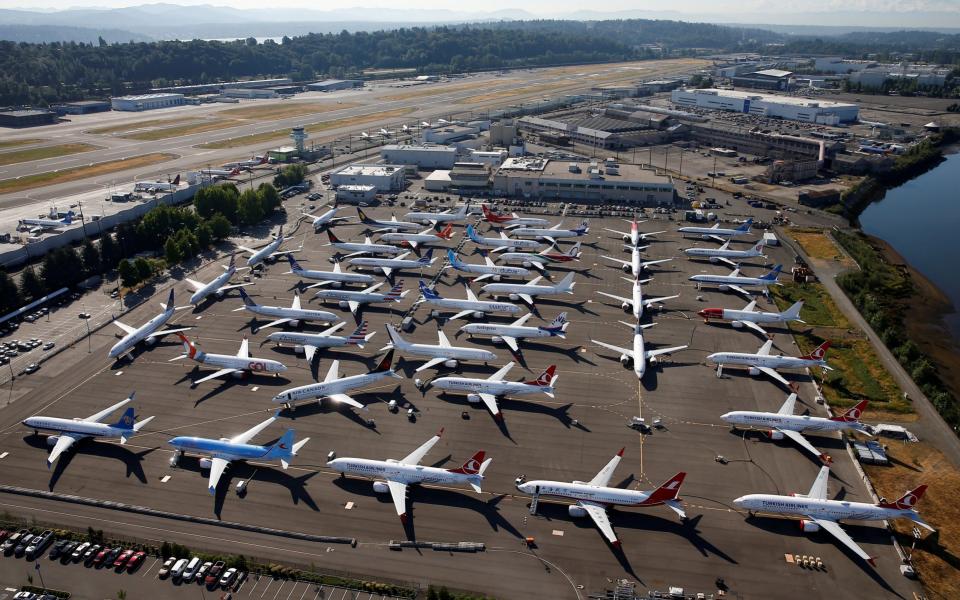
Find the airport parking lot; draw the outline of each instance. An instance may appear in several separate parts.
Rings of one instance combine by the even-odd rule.
[[[648,346],[690,345],[650,371],[639,385],[634,374],[590,338],[628,346],[630,331],[618,322],[629,317],[616,302],[594,294],[601,290],[625,296],[629,287],[602,254],[625,258],[619,238],[603,227],[627,231],[629,224],[611,218],[592,220],[577,270],[575,295],[537,302],[544,324],[566,310],[571,322],[566,340],[521,343],[527,368],[515,366],[508,379],[533,379],[546,365],[557,364],[557,398],[531,397],[501,402],[505,422],[499,426],[482,407],[432,389],[423,394],[412,384],[417,360],[399,363],[405,378],[355,395],[368,412],[308,403],[280,414],[282,419],[256,440],[265,444],[290,426],[311,440],[286,472],[274,464],[233,465],[211,498],[197,460],[188,456],[171,469],[168,439],[175,435],[230,436],[250,428],[278,408],[269,401],[279,390],[321,379],[335,358],[346,376],[368,371],[386,340],[383,324],[397,321],[417,296],[414,291],[392,310],[376,306],[365,313],[376,336],[364,350],[322,351],[312,367],[289,349],[260,344],[270,330],[251,335],[252,355],[282,360],[289,368],[282,377],[214,380],[192,389],[189,381],[211,371],[171,360],[182,347],[169,338],[118,364],[105,357],[116,333],[111,326],[94,334],[89,355],[84,341],[48,362],[40,372],[14,382],[20,400],[3,410],[0,483],[145,506],[173,512],[318,534],[357,538],[357,547],[288,539],[2,494],[4,511],[99,527],[146,540],[168,539],[196,547],[393,580],[441,584],[507,598],[531,593],[581,599],[623,576],[652,591],[678,585],[690,592],[713,592],[719,576],[737,597],[818,598],[908,597],[920,587],[898,575],[899,560],[884,530],[875,524],[845,528],[878,562],[876,570],[850,556],[825,534],[802,534],[796,522],[738,514],[730,500],[750,492],[806,492],[820,466],[789,443],[731,431],[718,417],[729,410],[776,410],[787,392],[768,380],[727,368],[720,380],[703,358],[716,350],[755,351],[764,340],[724,324],[704,324],[695,313],[706,306],[743,307],[745,299],[710,289],[697,291],[686,278],[699,272],[726,273],[725,267],[678,258],[678,248],[714,242],[680,239],[673,221],[641,224],[641,231],[669,229],[647,249],[649,259],[676,257],[653,271],[646,295],[681,295],[643,319],[659,323],[645,334]],[[650,490],[680,470],[688,473],[681,492],[689,520],[683,524],[666,508],[611,510],[611,520],[623,543],[623,552],[610,548],[589,519],[571,519],[565,506],[541,499],[537,516],[528,512],[529,499],[513,487],[516,476],[562,480],[589,480],[623,446],[627,450],[612,482]],[[410,491],[412,522],[402,526],[388,496],[374,494],[370,481],[339,478],[325,466],[328,453],[378,459],[403,457],[443,427],[446,433],[423,463],[456,467],[480,448],[493,458],[480,495],[468,489],[427,486]],[[31,414],[67,417],[87,416],[135,392],[137,414],[157,418],[124,446],[100,442],[84,444],[49,470],[44,468],[46,442],[18,423]],[[177,313],[171,323],[196,326],[190,334],[209,352],[235,353],[250,324],[236,296]],[[838,438],[817,437],[815,443],[835,457],[829,495],[859,501],[870,500]],[[283,263],[271,266],[249,291],[259,302],[288,306],[297,283]],[[302,226],[287,248],[305,247],[296,255],[306,268],[329,269],[327,237]],[[473,554],[387,548],[390,540],[482,541],[487,551]],[[472,343],[498,353],[495,365],[463,365],[464,373],[490,373],[510,359],[508,350],[479,338]],[[156,314],[165,286],[122,320],[137,326]],[[436,344],[436,324],[421,307],[412,341]],[[784,562],[785,553],[820,556],[827,568],[815,572]],[[794,374],[805,409],[822,414],[806,375]],[[627,427],[633,417],[661,420],[663,427],[645,435]],[[441,280],[441,293],[462,299],[464,291],[450,271]],[[785,331],[774,329],[776,346],[785,354],[798,354]],[[353,240],[363,237],[358,226],[338,226],[337,236]],[[216,263],[190,276],[207,282],[221,271]],[[793,257],[783,248],[771,250],[771,261],[790,264]],[[466,337],[452,338],[460,322],[443,326],[454,344],[467,344]],[[720,213],[752,214],[743,200]],[[240,480],[249,480],[247,496],[238,497],[232,489]],[[766,266],[747,263],[744,274],[762,275]],[[370,211],[380,219],[404,210],[379,208]],[[405,288],[415,289],[417,274],[405,274]],[[386,408],[392,398],[404,409],[395,414]],[[186,284],[175,284],[178,297],[187,298]],[[556,281],[566,268],[551,269]]]

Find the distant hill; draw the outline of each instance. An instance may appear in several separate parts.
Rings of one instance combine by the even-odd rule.
[[[0,40],[6,40],[15,42],[46,43],[58,41],[67,42],[98,43],[101,37],[108,43],[146,42],[155,41],[154,37],[119,29],[98,29],[53,25],[10,25],[0,24]]]

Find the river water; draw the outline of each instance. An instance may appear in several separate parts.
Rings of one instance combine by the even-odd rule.
[[[960,310],[960,266],[957,259],[960,255],[960,154],[951,154],[934,169],[886,193],[884,199],[868,206],[859,219],[862,231],[887,241],[914,268],[924,275],[949,297],[956,309]],[[960,311],[943,317],[955,340],[960,340]]]

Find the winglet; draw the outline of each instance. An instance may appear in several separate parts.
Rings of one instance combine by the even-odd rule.
[[[624,453],[625,449],[625,447],[622,447],[617,454],[618,457],[622,457]]]

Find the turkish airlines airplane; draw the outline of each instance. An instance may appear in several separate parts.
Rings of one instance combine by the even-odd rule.
[[[519,239],[513,239],[508,237],[504,232],[500,231],[500,237],[481,237],[476,231],[473,225],[469,224],[466,229],[468,238],[475,244],[482,247],[492,248],[492,252],[498,252],[504,250],[535,250],[540,248],[542,244],[535,240]]]
[[[420,302],[442,309],[451,309],[460,311],[448,319],[453,320],[471,315],[475,318],[482,318],[485,314],[494,312],[501,313],[515,314],[520,312],[520,307],[514,304],[504,302],[479,300],[467,284],[464,283],[467,299],[463,300],[442,297],[433,289],[427,287],[422,280],[418,283],[421,296]]]
[[[401,249],[395,246],[386,244],[374,244],[368,235],[363,243],[353,242],[344,242],[337,238],[331,229],[327,230],[330,242],[328,245],[332,245],[339,250],[350,252],[342,258],[348,258],[368,254],[390,255],[392,256],[403,253]]]
[[[496,281],[500,281],[501,277],[526,277],[529,273],[528,269],[520,267],[513,267],[496,265],[489,257],[488,255],[484,254],[485,264],[470,264],[461,262],[457,257],[456,253],[452,249],[448,249],[447,253],[449,264],[446,268],[452,268],[461,272],[480,275],[473,279],[473,282],[478,282],[488,278],[492,278]]]
[[[368,217],[361,208],[357,208],[358,217],[361,223],[368,226],[377,227],[381,229],[374,229],[373,233],[379,233],[383,231],[388,231],[395,232],[405,230],[418,230],[423,226],[419,223],[397,221],[395,215],[391,216],[391,220],[379,220]]]
[[[793,390],[795,384],[791,384],[777,372],[777,368],[792,369],[802,369],[812,367],[820,367],[826,370],[832,370],[825,360],[825,354],[830,345],[829,341],[824,342],[808,355],[799,357],[770,355],[770,351],[773,344],[773,340],[769,340],[755,353],[719,352],[707,356],[707,360],[717,365],[717,377],[721,377],[723,367],[728,364],[748,366],[750,375],[765,374]]]
[[[548,219],[529,217],[519,217],[515,212],[508,216],[497,214],[492,212],[487,204],[481,204],[484,220],[494,225],[499,225],[507,228],[524,227],[546,227],[549,223]]]
[[[251,283],[229,284],[228,282],[237,271],[235,264],[235,255],[231,254],[230,260],[227,266],[222,266],[225,272],[206,284],[189,278],[183,280],[194,290],[194,294],[190,297],[189,302],[192,306],[197,306],[207,297],[214,295],[218,298],[222,298],[228,290],[234,289],[252,285]]]
[[[314,297],[319,297],[325,303],[329,300],[337,301],[340,308],[348,308],[355,317],[362,305],[377,303],[399,303],[411,290],[402,290],[403,284],[402,280],[394,284],[387,293],[377,293],[376,290],[383,286],[385,282],[381,282],[360,291],[350,290],[319,290]]]
[[[752,294],[744,288],[744,286],[761,287],[764,294],[767,294],[769,285],[784,285],[778,282],[778,277],[783,265],[778,264],[766,275],[759,277],[751,277],[741,276],[739,267],[735,268],[729,275],[697,274],[689,277],[688,279],[697,283],[697,290],[705,283],[716,285],[720,291],[733,290],[749,298]]]
[[[538,326],[534,327],[525,325],[533,313],[526,314],[510,324],[482,323],[468,324],[461,327],[458,333],[463,332],[471,336],[476,335],[490,335],[494,343],[505,343],[516,356],[519,352],[518,340],[526,338],[539,338],[558,337],[565,340],[565,331],[569,325],[566,319],[567,312],[562,312],[547,326]]]
[[[826,464],[833,462],[831,458],[817,449],[803,436],[803,432],[830,432],[851,430],[873,436],[872,432],[858,420],[869,403],[865,399],[838,416],[827,418],[794,414],[797,394],[791,393],[777,413],[753,411],[733,411],[722,415],[721,419],[735,427],[744,426],[754,429],[766,430],[771,439],[778,440],[787,437],[822,461]]]
[[[213,367],[221,367],[217,371],[192,382],[193,386],[225,375],[244,376],[247,372],[258,373],[278,373],[288,370],[284,364],[276,360],[252,358],[249,353],[249,342],[246,336],[242,340],[240,348],[236,355],[212,354],[200,350],[181,333],[177,333],[184,347],[184,354],[169,360],[174,361],[189,358],[201,364]]]
[[[362,348],[377,332],[366,333],[368,325],[367,321],[362,321],[349,337],[331,335],[342,328],[345,323],[341,322],[317,334],[283,331],[271,333],[264,342],[261,342],[261,346],[267,341],[271,341],[277,344],[288,343],[294,344],[295,352],[304,354],[308,362],[312,362],[314,355],[319,348],[329,348],[353,345]]]
[[[631,350],[600,341],[591,339],[591,342],[607,349],[621,353],[619,360],[625,367],[632,364],[634,372],[639,380],[643,378],[648,364],[657,364],[659,355],[670,354],[687,348],[687,345],[651,350],[646,350],[642,330],[656,325],[656,323],[644,325],[637,324],[633,325],[621,321],[621,323],[633,329],[633,345]]]
[[[586,235],[589,231],[589,221],[584,219],[576,229],[560,229],[560,223],[557,224],[550,228],[542,228],[522,227],[511,230],[511,235],[520,238],[530,238],[546,240],[549,243],[554,245],[557,243],[557,239],[579,237]]]
[[[168,298],[167,303],[160,303],[163,311],[138,328],[131,327],[117,320],[112,322],[126,333],[110,350],[108,354],[110,358],[119,358],[141,342],[152,345],[161,337],[165,335],[189,330],[191,327],[185,327],[170,329],[161,329],[173,315],[177,308],[174,304],[174,291],[171,287]]]
[[[348,217],[337,217],[336,215],[338,211],[342,210],[342,207],[334,207],[321,215],[317,216],[302,211],[301,214],[311,220],[315,232],[319,232],[322,228],[333,226],[340,223],[348,223],[351,219]]]
[[[390,493],[397,513],[402,523],[407,524],[406,492],[409,485],[429,483],[434,484],[468,484],[479,494],[484,473],[492,460],[485,457],[485,452],[480,450],[457,469],[446,469],[419,465],[425,456],[440,439],[443,433],[443,428],[438,433],[414,451],[402,459],[377,460],[357,458],[335,458],[327,462],[327,466],[344,475],[348,474],[374,478],[373,488],[376,493]]]
[[[255,302],[241,288],[240,295],[245,305],[233,311],[246,310],[256,315],[276,318],[262,327],[254,327],[250,330],[255,333],[260,329],[286,324],[297,326],[303,321],[317,321],[332,323],[342,320],[336,314],[326,311],[301,308],[300,295],[295,292],[291,307],[283,307],[259,305]]]
[[[573,294],[575,272],[569,272],[559,283],[550,285],[537,285],[543,276],[537,277],[529,282],[523,284],[495,283],[486,284],[481,288],[483,292],[496,298],[502,295],[506,295],[512,300],[520,299],[532,307],[535,297],[565,294]]]
[[[335,288],[339,288],[345,283],[371,284],[375,281],[372,276],[366,274],[352,273],[342,271],[339,262],[335,262],[332,271],[325,271],[308,269],[304,269],[289,253],[287,258],[292,269],[284,274],[294,274],[301,278],[319,280],[318,283],[307,286],[307,289],[329,285]]]
[[[443,331],[438,329],[438,345],[412,343],[405,340],[401,336],[391,324],[386,324],[386,329],[391,342],[381,350],[394,349],[404,355],[424,356],[430,359],[414,371],[419,372],[442,364],[448,368],[455,368],[463,361],[481,361],[485,363],[497,359],[496,354],[490,351],[477,348],[458,347],[452,346]]]
[[[453,227],[449,222],[442,231],[437,232],[431,227],[419,233],[399,232],[388,232],[380,235],[380,240],[389,243],[399,243],[400,245],[412,247],[416,251],[420,245],[438,245],[453,238]]]
[[[238,175],[242,172],[238,166],[231,169],[203,169],[199,172],[204,176],[213,179],[230,178]]]
[[[728,240],[719,248],[693,247],[682,250],[684,253],[693,258],[708,258],[711,263],[723,262],[737,269],[739,265],[732,259],[743,259],[761,257],[766,259],[766,255],[763,254],[763,249],[766,243],[762,240],[748,250],[729,250],[730,240]]]
[[[589,516],[604,536],[614,548],[620,548],[621,544],[610,522],[606,509],[610,506],[646,507],[665,505],[679,515],[681,519],[687,519],[679,497],[679,490],[687,474],[682,471],[654,490],[650,491],[631,490],[608,486],[616,468],[622,459],[624,449],[622,449],[589,481],[564,482],[547,480],[528,480],[522,475],[516,479],[516,486],[520,491],[535,496],[547,496],[573,500],[577,503],[568,507],[568,512],[571,517],[580,517]]]
[[[766,312],[754,310],[756,305],[756,301],[752,301],[741,310],[735,310],[719,308],[709,308],[701,310],[697,314],[703,318],[706,324],[711,319],[731,321],[731,325],[735,328],[747,327],[769,338],[769,333],[761,327],[759,323],[787,323],[792,322],[805,323],[798,317],[804,303],[801,299],[783,312]]]
[[[34,430],[35,434],[40,430],[57,432],[47,437],[47,445],[53,447],[47,459],[48,468],[54,463],[62,453],[70,449],[76,442],[89,438],[98,438],[119,439],[122,445],[134,434],[139,431],[155,417],[151,416],[136,422],[133,408],[129,407],[115,424],[102,423],[106,417],[135,399],[132,392],[129,397],[103,410],[85,418],[62,418],[39,416],[33,416],[22,421],[23,425]]]
[[[238,246],[238,248],[251,254],[247,261],[246,266],[252,268],[268,259],[271,259],[281,255],[287,255],[297,250],[292,250],[280,251],[279,249],[283,242],[288,239],[283,236],[283,226],[281,225],[277,234],[274,240],[259,250],[256,250],[242,246]]]
[[[468,401],[472,403],[482,402],[497,421],[503,421],[497,402],[498,397],[526,395],[537,393],[541,393],[554,398],[555,384],[559,376],[555,374],[557,366],[551,365],[534,380],[522,382],[507,381],[503,379],[516,363],[510,362],[488,378],[484,379],[451,376],[435,378],[424,384],[415,379],[415,384],[425,393],[429,387],[436,387],[443,390],[466,393]]]
[[[694,226],[682,227],[678,229],[679,232],[684,233],[700,234],[703,239],[714,239],[721,242],[726,242],[730,239],[746,235],[751,235],[750,231],[754,219],[750,218],[735,229],[725,228],[719,228],[720,222],[716,223],[711,227],[700,227]]]
[[[875,566],[875,559],[866,552],[844,531],[839,522],[848,519],[861,521],[905,518],[930,531],[935,531],[933,527],[926,523],[915,510],[916,503],[922,498],[927,486],[922,485],[906,493],[894,502],[868,503],[832,500],[827,500],[829,473],[829,466],[823,466],[808,493],[787,495],[761,494],[749,494],[733,500],[734,505],[752,515],[759,512],[800,517],[800,526],[804,532],[814,532],[823,529],[859,557]]]
[[[403,377],[394,371],[391,366],[393,359],[394,351],[390,350],[376,368],[364,374],[343,377],[339,376],[339,360],[334,360],[323,382],[305,385],[285,390],[274,396],[272,402],[281,403],[288,408],[294,408],[296,402],[303,400],[316,400],[321,403],[323,399],[328,399],[340,404],[345,404],[359,409],[368,410],[365,406],[345,393],[351,390],[379,383],[389,378],[403,379]]]
[[[642,241],[646,241],[647,237],[652,237],[666,232],[662,231],[644,233],[640,233],[638,226],[640,223],[644,223],[647,221],[638,221],[634,219],[630,221],[631,225],[630,232],[624,232],[607,228],[603,230],[620,235],[623,242],[631,247],[637,247]]]
[[[617,258],[604,255],[600,257],[619,264],[624,272],[631,274],[635,278],[639,278],[642,272],[646,270],[651,266],[668,262],[673,260],[672,258],[643,261],[640,253],[646,247],[635,246],[631,246],[631,260],[627,261]]]
[[[632,296],[628,298],[601,291],[596,292],[599,294],[620,301],[623,310],[631,312],[636,320],[639,320],[643,315],[645,309],[662,303],[667,300],[678,298],[680,295],[675,295],[645,299],[643,298],[642,289],[642,284],[649,282],[651,279],[640,280],[639,278],[630,279],[624,278],[624,279],[633,283],[632,288]]]
[[[498,259],[508,263],[519,263],[522,267],[535,268],[541,272],[545,272],[545,266],[550,264],[559,263],[564,263],[574,261],[579,261],[581,254],[580,250],[581,242],[578,242],[565,252],[556,251],[549,248],[538,253],[522,252],[505,252],[499,255]]]

